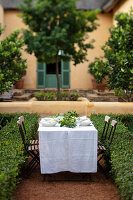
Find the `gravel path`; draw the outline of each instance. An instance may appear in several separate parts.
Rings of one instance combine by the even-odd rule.
[[[88,174],[84,179],[80,174],[64,173],[59,173],[44,181],[43,177],[40,173],[40,169],[38,168],[34,170],[29,179],[23,178],[19,184],[14,192],[13,196],[15,200],[101,200],[99,199],[106,200],[120,200],[120,198],[117,189],[111,180],[106,178],[104,174],[100,171],[96,172],[98,173]],[[71,177],[71,181],[68,181],[70,177]],[[65,177],[65,182],[64,180]],[[58,181],[61,180],[63,181]]]

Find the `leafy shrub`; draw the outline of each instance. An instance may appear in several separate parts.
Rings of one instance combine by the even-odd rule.
[[[77,101],[77,100],[80,95],[77,93],[70,93],[70,101]]]
[[[16,30],[8,36],[5,37],[0,39],[0,94],[2,94],[5,92],[10,90],[13,83],[17,81],[26,74],[26,70],[27,66],[26,64],[26,60],[22,58],[22,47],[24,46],[24,42],[21,36],[20,35],[20,31],[18,30]],[[3,27],[0,23],[0,37],[2,34],[4,30],[5,32],[5,27]]]
[[[45,101],[54,101],[56,98],[56,93],[52,92],[48,93],[45,93],[44,98]]]
[[[124,90],[120,88],[116,88],[114,89],[115,95],[116,96],[118,96],[120,102],[121,101],[128,102],[129,100],[130,99],[132,103],[133,99],[133,94],[132,96],[133,92],[133,91]]]
[[[88,68],[88,72],[92,75],[97,83],[102,83],[105,78],[107,75],[108,74],[107,69],[106,63],[99,59],[100,58],[95,58],[95,61],[89,64]]]
[[[133,186],[132,188],[133,182],[133,167],[132,169],[133,163],[132,155],[133,151],[133,130],[129,131],[127,124],[133,120],[133,115],[122,115],[110,114],[111,120],[114,119],[118,122],[115,134],[110,150],[108,148],[108,154],[111,167],[111,171],[110,172],[112,175],[116,184],[118,187],[121,195],[124,200],[132,200],[133,198]],[[91,114],[91,119],[93,122],[98,131],[98,137],[100,138],[103,128],[105,115],[103,114]],[[123,122],[125,122],[126,120],[126,127]]]
[[[66,101],[69,100],[68,94],[69,95],[67,92],[61,92],[61,95],[60,93],[62,101]]]
[[[6,125],[10,120],[11,122],[11,118],[13,118],[9,115],[8,117],[7,113],[5,117],[3,114],[0,114],[0,129]]]
[[[26,138],[26,142],[27,142],[31,139],[35,139],[38,125],[38,119],[39,115],[35,114],[27,114],[22,113],[20,114],[0,114],[0,117],[3,117],[6,121],[6,117],[11,119],[0,131],[0,199],[6,200],[5,199],[10,200],[12,195],[13,190],[16,186],[19,180],[18,176],[21,170],[21,168],[24,164],[27,155],[25,154],[20,134],[18,130],[17,121],[19,116],[24,115],[25,119],[25,125],[27,132]]]
[[[38,101],[44,101],[44,97],[45,93],[43,92],[38,92],[34,94],[34,97],[36,97]]]
[[[57,93],[55,92],[49,92],[45,93],[41,91],[42,92],[38,92],[34,94],[34,97],[36,97],[38,101],[53,101],[57,100]],[[77,101],[77,100],[79,96],[79,94],[77,93],[71,93],[65,92],[61,92],[61,97],[62,101],[66,101],[68,100],[73,101]]]

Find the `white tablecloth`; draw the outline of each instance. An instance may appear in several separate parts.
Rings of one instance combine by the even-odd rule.
[[[80,173],[97,172],[97,131],[93,125],[92,126],[82,127],[69,128],[63,127],[41,127],[41,125],[39,125],[39,143],[40,161],[41,173],[44,174],[48,174],[55,173],[63,171],[67,171]]]

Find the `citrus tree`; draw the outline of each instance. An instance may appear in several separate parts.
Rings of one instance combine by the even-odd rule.
[[[117,90],[117,95],[123,96],[128,101],[132,101],[133,89],[133,9],[131,9],[129,13],[120,13],[116,15],[115,19],[117,23],[117,25],[112,27],[110,30],[110,36],[108,40],[103,47],[104,53],[104,57],[105,57],[107,61],[106,61],[108,73],[108,81],[107,81],[109,89],[115,89],[116,92]]]
[[[82,62],[86,60],[86,57],[88,48],[93,48],[92,41],[86,42],[87,37],[87,33],[91,32],[96,29],[97,25],[94,21],[97,19],[96,14],[100,11],[76,11],[76,0],[38,0],[34,1],[30,0],[23,0],[23,3],[19,7],[22,14],[21,16],[24,22],[29,28],[24,30],[24,39],[27,46],[27,50],[30,54],[34,53],[38,60],[38,62],[42,62],[49,63],[56,62],[57,92],[57,100],[60,100],[60,89],[59,62],[60,60],[67,61],[71,59],[75,65]],[[58,53],[62,50],[63,54]]]
[[[22,54],[21,52],[24,42],[23,40],[19,38],[19,32],[20,31],[16,30],[14,32],[0,41],[0,94],[2,94],[6,91],[9,91],[10,88],[13,83],[18,81],[26,72],[26,60],[22,58]],[[5,29],[5,28],[0,25],[0,35],[2,34]]]

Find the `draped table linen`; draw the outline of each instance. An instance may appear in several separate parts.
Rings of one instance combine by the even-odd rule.
[[[89,126],[78,126],[73,128],[61,127],[42,127],[40,123],[39,126],[39,130],[38,128],[39,136],[39,144],[40,160],[41,174],[50,174],[65,171],[75,172],[78,173],[88,173],[93,172],[91,173],[97,172],[97,131],[96,129],[93,125]]]

